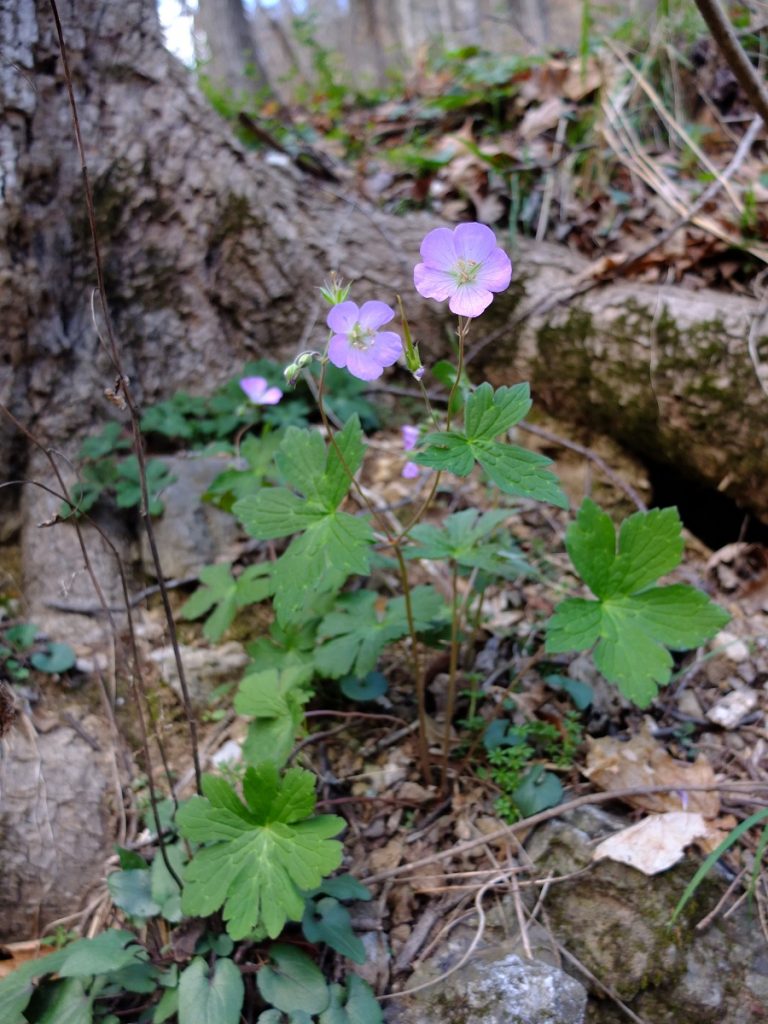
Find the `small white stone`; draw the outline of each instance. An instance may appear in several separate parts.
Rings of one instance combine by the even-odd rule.
[[[242,750],[240,744],[234,740],[228,740],[221,748],[212,755],[211,760],[213,764],[217,767],[227,764],[238,764],[242,758]]]
[[[748,659],[750,655],[749,645],[744,640],[729,632],[725,631],[721,631],[715,638],[712,644],[713,648],[717,649],[721,649],[723,654],[732,662],[739,663]]]
[[[736,689],[716,702],[707,712],[706,717],[715,724],[727,729],[734,729],[742,719],[756,708],[758,703],[758,696],[752,689]]]

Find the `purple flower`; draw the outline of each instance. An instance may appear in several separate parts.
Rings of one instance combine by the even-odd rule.
[[[401,434],[404,451],[410,451],[415,447],[418,441],[420,432],[418,427],[410,425],[403,425],[401,428]],[[407,479],[413,479],[420,475],[421,469],[417,464],[411,461],[407,461],[404,465],[401,476]]]
[[[340,368],[347,368],[352,375],[364,381],[372,381],[381,376],[384,367],[394,364],[403,352],[400,336],[393,332],[378,330],[395,316],[394,311],[385,303],[378,301],[367,301],[360,308],[352,301],[345,301],[331,308],[327,317],[327,324],[334,333],[330,340],[327,354],[332,364]]]
[[[283,396],[283,392],[277,387],[270,387],[266,379],[259,376],[245,377],[239,381],[240,386],[251,402],[257,405],[274,405],[280,402]]]
[[[420,250],[423,262],[414,267],[414,281],[417,291],[424,297],[442,301],[449,299],[449,308],[455,314],[466,317],[477,317],[491,304],[493,293],[505,290],[510,283],[512,270],[511,260],[497,244],[493,231],[485,225],[478,223],[459,224],[455,229],[439,228],[428,233],[422,242]]]
[[[418,427],[411,425],[403,425],[401,428],[401,434],[403,447],[405,451],[413,450],[418,441],[420,432]]]

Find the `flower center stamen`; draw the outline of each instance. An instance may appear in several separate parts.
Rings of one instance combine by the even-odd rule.
[[[478,261],[459,259],[455,265],[453,271],[456,281],[459,286],[474,282],[481,265]]]
[[[356,323],[351,330],[348,335],[349,344],[354,348],[363,351],[368,350],[371,346],[376,334],[375,330],[363,327],[360,323]]]

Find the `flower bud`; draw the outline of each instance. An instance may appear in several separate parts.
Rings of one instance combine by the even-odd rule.
[[[283,371],[283,375],[287,384],[290,386],[294,386],[300,375],[301,369],[296,362],[292,363]]]
[[[329,278],[319,289],[321,295],[329,305],[333,306],[337,305],[346,300],[350,290],[351,284],[344,284],[342,279],[337,275],[335,271],[332,271]]]
[[[403,337],[405,361],[407,369],[409,370],[417,381],[421,380],[424,374],[424,368],[422,364],[418,350],[418,346],[413,341],[400,296],[398,294],[397,299],[403,330]]]

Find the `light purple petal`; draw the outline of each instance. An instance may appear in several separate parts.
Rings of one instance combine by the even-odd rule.
[[[392,320],[395,314],[393,309],[383,302],[374,300],[365,302],[359,311],[358,321],[364,328],[377,329]]]
[[[327,316],[327,324],[331,330],[339,334],[346,334],[350,332],[358,321],[359,311],[357,304],[351,301],[345,301],[331,308]]]
[[[268,383],[265,378],[259,376],[245,377],[239,381],[240,386],[252,403],[259,404],[263,401],[263,397],[267,389]]]
[[[274,405],[279,403],[283,396],[283,391],[276,387],[270,387],[264,394],[261,400],[261,404],[270,405]]]
[[[437,228],[427,234],[421,244],[420,251],[422,259],[430,268],[447,271],[454,266],[457,260],[457,256],[454,244],[454,232],[447,228]]]
[[[346,367],[353,376],[365,381],[371,381],[376,379],[381,376],[383,372],[383,368],[381,364],[373,355],[371,350],[363,351],[358,349],[350,348],[348,352]]]
[[[408,460],[404,466],[401,474],[403,478],[412,479],[418,477],[421,471],[420,467],[416,464]]]
[[[410,451],[415,447],[419,439],[420,432],[418,427],[411,425],[403,425],[401,428],[401,434],[403,447],[405,451]]]
[[[483,263],[497,245],[497,241],[493,232],[490,228],[483,224],[475,222],[476,223],[460,224],[454,230],[454,245],[457,256],[461,259],[479,263]]]
[[[457,286],[454,276],[446,271],[431,268],[420,262],[414,269],[414,283],[417,291],[424,297],[443,301],[455,293]]]
[[[474,283],[493,292],[499,292],[505,290],[509,285],[511,279],[512,267],[510,259],[502,249],[496,248],[486,259],[478,272]]]
[[[455,295],[450,298],[449,309],[455,314],[466,317],[478,317],[490,304],[493,297],[491,292],[473,283],[467,283],[459,287]]]
[[[401,338],[395,332],[381,332],[376,335],[368,352],[382,367],[393,365],[400,357],[403,351]]]
[[[329,343],[328,350],[328,358],[333,365],[339,368],[346,368],[347,362],[351,348],[349,344],[347,336],[339,334],[332,337]]]

